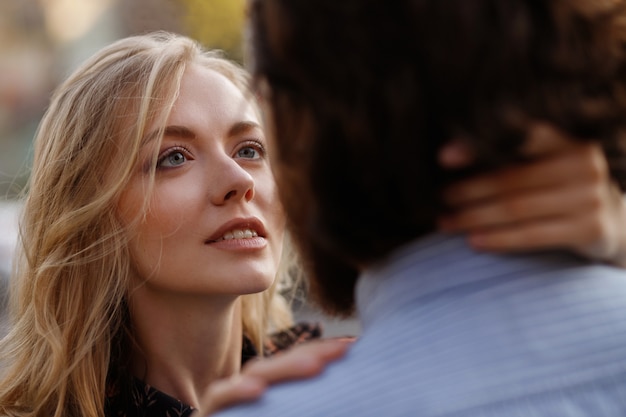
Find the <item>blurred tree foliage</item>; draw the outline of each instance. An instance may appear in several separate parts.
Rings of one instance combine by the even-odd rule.
[[[215,48],[224,50],[229,58],[242,63],[242,49],[245,0],[181,0],[186,9],[183,23],[189,35],[199,41],[208,48]]]

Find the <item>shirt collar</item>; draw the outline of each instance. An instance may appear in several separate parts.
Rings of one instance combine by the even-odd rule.
[[[358,312],[364,328],[380,314],[381,310],[393,310],[417,299],[426,298],[459,286],[492,279],[497,279],[509,273],[527,270],[538,270],[546,266],[546,262],[557,262],[562,265],[565,253],[556,251],[508,255],[477,252],[468,245],[466,236],[440,233],[435,233],[413,241],[395,250],[385,259],[372,265],[364,270],[359,278],[356,288],[356,303]],[[580,259],[576,259],[571,255],[565,255],[570,262],[580,263]]]

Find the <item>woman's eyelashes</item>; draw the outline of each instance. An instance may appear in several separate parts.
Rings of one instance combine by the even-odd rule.
[[[254,160],[266,157],[266,150],[265,146],[262,141],[258,140],[247,140],[239,145],[235,153],[236,158],[250,159]]]
[[[167,149],[159,154],[157,161],[157,169],[166,169],[178,167],[188,161],[191,156],[190,150],[182,146],[178,145]]]
[[[190,160],[194,159],[192,152],[187,147],[180,145],[175,145],[164,150],[158,155],[156,165],[156,170],[165,170],[180,167]],[[258,160],[266,157],[266,149],[264,143],[260,140],[255,139],[243,141],[237,145],[232,156],[235,159]]]

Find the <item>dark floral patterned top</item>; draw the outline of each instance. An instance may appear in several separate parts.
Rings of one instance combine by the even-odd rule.
[[[138,379],[134,379],[128,391],[124,393],[112,388],[112,393],[107,396],[105,412],[105,417],[188,417],[194,411],[192,407],[152,387]],[[321,337],[321,324],[300,323],[288,329],[273,334],[265,341],[264,356],[269,356],[280,352],[292,346],[305,341]],[[242,352],[242,364],[253,358],[257,357],[258,353],[251,341],[244,336]]]

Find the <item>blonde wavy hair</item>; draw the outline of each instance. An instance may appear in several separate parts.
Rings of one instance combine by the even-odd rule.
[[[34,163],[21,222],[19,254],[11,287],[11,306],[12,328],[1,344],[3,372],[0,388],[0,414],[14,416],[70,416],[103,417],[106,393],[112,382],[111,370],[120,369],[125,362],[123,341],[128,339],[129,327],[126,298],[131,270],[127,228],[118,219],[116,211],[117,202],[136,166],[141,141],[151,123],[165,121],[176,99],[185,67],[193,62],[222,74],[248,95],[248,76],[242,68],[222,57],[219,52],[203,50],[197,43],[183,36],[160,32],[120,40],[103,49],[77,69],[56,91],[36,134]],[[282,282],[279,277],[268,291],[242,297],[244,332],[260,350],[267,328],[291,325],[291,312],[275,288]]]

